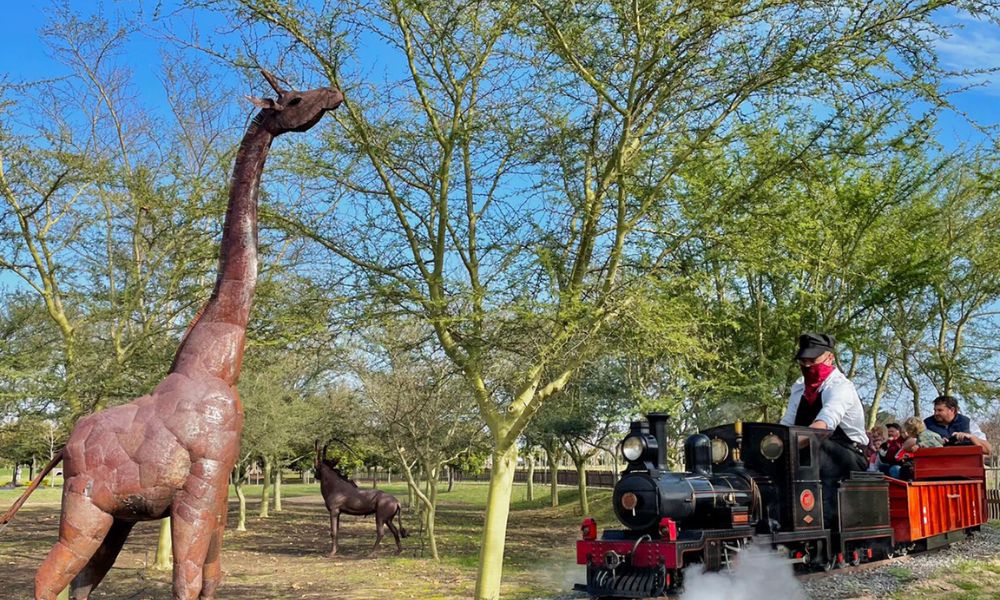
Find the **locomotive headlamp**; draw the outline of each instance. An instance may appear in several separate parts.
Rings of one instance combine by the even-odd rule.
[[[761,455],[772,462],[776,460],[783,454],[784,444],[781,438],[775,434],[771,433],[763,438],[760,444]]]
[[[711,442],[711,448],[712,460],[714,464],[720,464],[729,456],[729,446],[725,440],[718,438],[713,438]]]
[[[622,443],[622,452],[627,461],[633,461],[637,460],[641,457],[647,446],[646,442],[641,436],[628,436]]]

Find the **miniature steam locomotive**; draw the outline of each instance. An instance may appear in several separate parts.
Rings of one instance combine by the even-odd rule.
[[[819,473],[824,432],[804,427],[789,427],[768,423],[738,423],[711,428],[688,437],[684,444],[685,472],[671,472],[666,465],[666,415],[653,413],[633,423],[620,448],[629,464],[613,490],[613,509],[624,529],[606,529],[598,540],[596,521],[587,517],[581,527],[582,539],[577,542],[577,564],[587,565],[587,582],[575,587],[597,597],[638,598],[663,595],[681,587],[684,567],[699,563],[707,570],[727,569],[749,544],[769,547],[802,570],[835,568],[948,544],[976,531],[987,519],[982,451],[975,447],[921,449],[914,460],[914,481],[895,480],[878,473],[854,472],[838,489],[839,524],[831,530],[824,526],[822,491]]]

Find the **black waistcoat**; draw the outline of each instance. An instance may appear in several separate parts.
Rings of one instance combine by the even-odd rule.
[[[821,391],[816,400],[811,403],[806,400],[804,391],[799,403],[795,417],[795,426],[808,427],[813,423],[821,410],[823,405],[823,397]],[[854,443],[839,425],[838,425],[829,439],[844,445],[850,446]]]

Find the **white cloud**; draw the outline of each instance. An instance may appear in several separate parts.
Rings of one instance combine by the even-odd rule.
[[[967,14],[952,13],[941,20],[942,23],[953,26],[950,37],[936,41],[935,47],[945,68],[955,71],[967,71],[986,70],[1000,68],[1000,26],[973,18]],[[1000,95],[1000,73],[992,72],[952,78],[952,83],[961,86],[978,85],[980,90],[995,95]]]

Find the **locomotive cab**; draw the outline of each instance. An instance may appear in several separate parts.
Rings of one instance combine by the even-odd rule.
[[[807,427],[786,426],[770,423],[744,423],[741,436],[733,424],[715,427],[701,432],[711,440],[713,468],[720,471],[745,470],[751,473],[760,493],[763,507],[757,529],[771,533],[779,531],[813,531],[823,529],[822,490],[819,473],[824,433]]]

